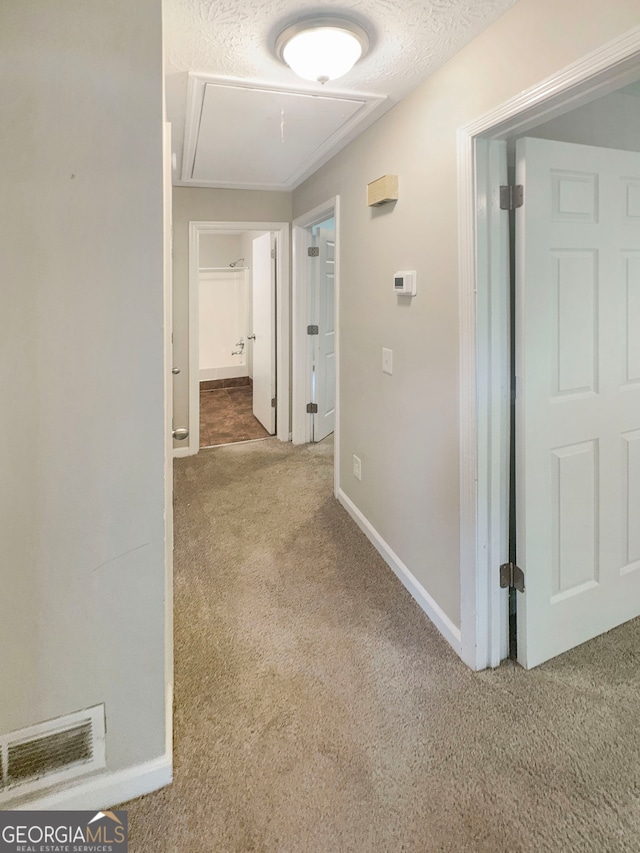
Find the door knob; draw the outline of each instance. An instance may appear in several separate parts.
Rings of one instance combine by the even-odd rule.
[[[173,438],[180,441],[187,439],[189,435],[189,430],[186,428],[173,429],[172,434]]]
[[[247,335],[247,339],[250,340],[254,340],[256,339],[256,335],[254,334],[249,334],[251,335]]]
[[[176,375],[180,374],[180,368],[176,367],[173,367],[171,373],[172,371],[172,374]]]

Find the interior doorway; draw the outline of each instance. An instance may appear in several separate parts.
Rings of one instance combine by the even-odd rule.
[[[515,211],[515,350],[516,396],[515,439],[516,527],[518,562],[527,578],[517,601],[517,659],[527,669],[640,615],[640,540],[637,535],[640,506],[640,362],[636,331],[640,324],[640,205],[635,195],[640,191],[640,139],[635,140],[636,151],[528,137],[516,141],[516,182],[524,187],[525,203]]]
[[[202,235],[200,240],[199,271],[199,324],[200,448],[266,438],[275,433],[276,412],[274,404],[276,396],[275,356],[276,350],[275,321],[275,239],[272,232],[245,231]]]
[[[462,583],[463,658],[476,669],[495,665],[507,655],[508,592],[500,584],[500,565],[510,568],[509,538],[510,344],[516,349],[516,451],[517,559],[524,564],[524,591],[510,596],[517,602],[519,661],[529,667],[620,623],[604,618],[604,601],[594,604],[597,595],[613,598],[609,611],[621,608],[628,593],[606,593],[605,575],[617,574],[616,588],[629,583],[635,561],[624,560],[625,513],[621,480],[626,479],[628,497],[635,493],[630,477],[640,478],[629,466],[630,446],[623,472],[624,438],[640,429],[640,405],[631,401],[632,392],[623,395],[639,421],[620,424],[615,451],[607,448],[605,468],[616,467],[619,476],[608,500],[597,489],[608,478],[599,449],[614,445],[595,434],[582,442],[557,435],[528,474],[542,483],[540,495],[533,499],[524,476],[528,450],[545,429],[541,409],[559,409],[571,396],[588,406],[603,392],[605,361],[620,361],[610,374],[623,386],[621,344],[624,338],[625,313],[619,310],[629,292],[629,276],[609,249],[598,247],[594,227],[604,216],[600,203],[612,206],[614,239],[625,230],[625,251],[637,252],[631,230],[640,230],[640,220],[631,228],[633,194],[622,178],[640,186],[640,154],[637,167],[621,151],[609,158],[622,169],[609,187],[599,168],[588,159],[597,149],[595,136],[562,152],[546,142],[561,159],[538,176],[532,159],[527,169],[524,136],[558,138],[560,118],[566,132],[574,134],[589,113],[594,132],[611,132],[613,126],[594,118],[596,110],[612,108],[611,93],[631,85],[640,75],[640,35],[620,39],[460,131],[462,384]],[[549,548],[544,567],[527,563],[526,540],[536,512]],[[510,340],[510,227],[503,206],[516,206],[515,270],[515,341]],[[524,186],[524,207],[518,208],[517,193],[500,194],[500,187],[514,183],[508,172],[507,143],[521,139],[517,183]],[[527,205],[535,220],[532,233],[554,232],[545,250],[527,241],[523,218]],[[616,530],[614,562],[605,570],[602,518],[613,514],[608,527]],[[527,407],[533,385],[531,370],[543,363],[545,403]],[[536,253],[545,257],[532,288],[535,298],[526,298],[525,267]],[[587,622],[590,628],[557,645],[546,640],[568,633],[570,626]],[[554,606],[558,611],[577,608],[554,628],[546,617]],[[597,278],[608,292],[602,304],[607,320],[598,308]],[[555,234],[557,224],[575,225],[570,236]],[[528,324],[538,315],[545,329],[532,334]],[[585,265],[589,257],[598,267],[590,284]],[[589,364],[598,381],[581,383]],[[606,255],[616,271],[613,275],[602,266]],[[604,144],[628,147],[609,138]],[[532,630],[537,624],[544,627],[535,637]],[[593,605],[583,613],[587,597]],[[536,196],[543,197],[536,214]],[[576,417],[560,418],[564,425]],[[469,457],[469,440],[475,447]]]
[[[297,444],[324,441],[333,435],[336,485],[339,467],[339,414],[338,410],[339,362],[339,198],[335,197],[298,218],[293,222],[294,257],[293,292],[293,350],[292,441]]]
[[[315,442],[322,441],[334,432],[336,399],[335,386],[335,216],[310,227],[311,253],[308,257],[310,297],[309,302],[309,321],[307,335],[309,348],[308,363],[310,389],[311,417],[311,440]]]
[[[288,270],[289,228],[287,223],[215,222],[189,222],[189,454],[197,453],[200,448],[264,438],[274,434],[284,441],[289,440],[289,315]]]

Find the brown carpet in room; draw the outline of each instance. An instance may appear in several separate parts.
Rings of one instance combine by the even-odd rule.
[[[511,665],[475,675],[459,660],[332,496],[332,443],[300,448],[270,441],[212,449],[176,462],[175,569],[175,780],[173,786],[128,804],[132,853],[245,853],[335,853],[526,852],[640,851],[640,624],[637,620],[529,673]]]

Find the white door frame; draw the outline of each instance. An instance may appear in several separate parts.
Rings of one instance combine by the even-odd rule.
[[[199,452],[200,437],[199,422],[199,270],[200,236],[213,235],[222,231],[269,231],[276,234],[276,372],[277,396],[276,436],[282,441],[289,441],[290,409],[289,405],[290,319],[290,243],[289,236],[290,226],[289,222],[189,221],[189,356],[188,360],[189,382],[189,433],[188,456]]]
[[[168,761],[171,775],[173,764],[173,715],[174,653],[173,632],[174,624],[173,601],[173,557],[174,545],[173,512],[173,356],[173,302],[172,239],[172,207],[171,124],[165,121],[163,131],[163,159],[164,163],[163,188],[163,223],[164,229],[163,252],[163,324],[164,344],[163,351],[165,413],[164,417],[165,439],[164,487],[165,553],[165,649],[165,756]]]
[[[305,331],[309,315],[309,270],[307,250],[311,243],[311,227],[331,218],[335,217],[335,276],[334,281],[336,400],[334,440],[334,491],[337,496],[339,485],[340,408],[340,336],[339,317],[340,295],[340,196],[335,196],[293,220],[293,267],[292,312],[292,439],[294,444],[310,443],[312,436],[312,415],[306,413],[305,406],[310,399],[311,387],[311,356]]]
[[[504,387],[509,330],[495,323],[504,322],[509,281],[495,216],[496,204],[494,177],[497,167],[496,158],[505,135],[526,130],[637,79],[640,72],[640,26],[631,30],[458,130],[458,204],[460,369],[461,617],[462,659],[475,670],[497,666],[506,655],[505,591],[499,588],[498,570],[506,555],[505,520],[508,499],[504,462],[508,453],[508,432],[504,428],[509,389]]]

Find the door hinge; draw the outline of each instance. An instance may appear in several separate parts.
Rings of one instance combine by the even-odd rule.
[[[311,246],[313,247],[308,247],[308,256],[311,257],[318,257],[319,255],[319,247],[317,246]]]
[[[308,325],[307,328],[307,335],[318,335],[319,333],[319,326],[317,325]]]
[[[306,409],[307,413],[316,414],[318,411],[318,405],[315,403],[308,403],[306,407]]]
[[[510,562],[500,565],[500,588],[514,588],[520,592],[525,592],[525,583],[524,572],[515,563]]]
[[[272,408],[276,408],[277,404],[277,398],[275,397],[274,396],[271,400],[271,406]]]
[[[271,250],[271,258],[274,259],[276,258],[276,249],[274,248],[272,249]]]
[[[503,210],[514,210],[523,206],[524,200],[524,190],[523,185],[502,185],[500,188],[500,208]]]

